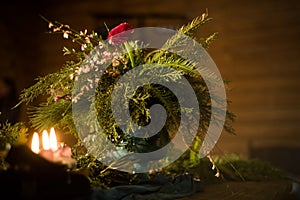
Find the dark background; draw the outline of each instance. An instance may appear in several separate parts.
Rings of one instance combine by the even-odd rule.
[[[299,82],[300,74],[300,11],[300,1],[292,0],[285,1],[281,0],[240,1],[236,0],[204,1],[193,0],[177,1],[166,0],[140,1],[136,0],[126,1],[119,1],[115,0],[105,1],[90,0],[84,1],[75,0],[53,1],[18,1],[14,0],[1,3],[0,22],[0,34],[1,38],[0,55],[0,78],[8,77],[15,82],[17,96],[25,88],[33,84],[36,77],[57,71],[67,58],[63,57],[62,52],[63,46],[71,44],[59,35],[47,34],[47,23],[41,19],[40,14],[51,20],[56,20],[69,25],[77,30],[92,29],[103,32],[105,22],[112,27],[120,22],[127,21],[135,27],[152,26],[161,26],[175,28],[202,14],[207,8],[214,21],[199,30],[199,34],[206,34],[219,31],[219,37],[211,46],[208,51],[216,63],[224,79],[231,80],[230,90],[227,94],[232,103],[229,107],[238,117],[234,125],[236,132],[236,137],[223,132],[214,153],[237,153],[252,157],[261,157],[269,160],[299,175],[300,121],[300,86]],[[16,120],[27,121],[26,106],[22,104]]]

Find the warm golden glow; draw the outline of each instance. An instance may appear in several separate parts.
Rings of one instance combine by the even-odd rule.
[[[57,140],[54,128],[51,128],[50,133],[50,149],[54,151],[56,151],[58,149]]]
[[[31,145],[31,149],[33,152],[38,154],[39,152],[39,136],[37,132],[34,132]]]
[[[50,150],[50,142],[48,133],[45,129],[42,133],[42,141],[43,149],[46,150]]]

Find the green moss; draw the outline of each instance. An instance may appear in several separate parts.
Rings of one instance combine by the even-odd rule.
[[[229,154],[221,156],[213,156],[212,159],[215,165],[223,179],[230,181],[268,181],[281,180],[286,179],[286,172],[283,170],[276,167],[270,163],[266,161],[258,159],[252,159],[237,155],[233,154]]]

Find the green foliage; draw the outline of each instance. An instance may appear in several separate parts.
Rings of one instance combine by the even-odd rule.
[[[27,137],[27,128],[26,128],[24,123],[20,122],[13,124],[6,122],[7,123],[0,124],[0,170],[5,169],[6,169],[7,165],[7,164],[5,161],[5,157],[11,145],[16,145],[14,144],[25,142],[20,140],[24,138],[20,138],[23,137]]]
[[[290,179],[285,171],[277,167],[266,161],[258,159],[249,158],[239,155],[234,154],[216,155],[209,156],[202,158],[196,157],[196,159],[192,161],[189,159],[191,151],[187,151],[177,160],[173,163],[167,167],[163,169],[165,173],[173,176],[177,174],[182,174],[187,173],[191,174],[196,178],[207,183],[215,183],[227,181],[269,181],[286,180]]]
[[[116,45],[115,51],[108,48],[107,44],[103,42],[102,37],[95,32],[79,31],[73,30],[67,25],[43,19],[49,23],[50,33],[61,33],[64,38],[72,40],[77,46],[73,48],[63,47],[63,55],[70,58],[59,71],[36,79],[36,83],[28,88],[25,88],[20,96],[20,102],[16,107],[23,103],[28,105],[28,114],[30,122],[30,127],[39,131],[55,127],[73,135],[79,141],[72,148],[72,155],[78,162],[75,170],[86,175],[90,181],[92,187],[108,188],[116,185],[131,184],[137,183],[157,173],[164,173],[171,176],[188,173],[205,182],[236,181],[252,181],[281,180],[285,178],[285,173],[281,170],[264,161],[253,159],[247,159],[237,155],[209,156],[200,159],[198,152],[210,124],[212,99],[216,101],[223,101],[216,96],[211,97],[203,76],[213,80],[216,78],[215,74],[208,71],[198,72],[195,61],[185,59],[172,52],[172,48],[179,46],[186,41],[187,37],[181,37],[185,35],[191,37],[197,41],[206,49],[217,36],[215,32],[206,37],[196,37],[195,34],[197,30],[212,19],[208,18],[209,14],[205,13],[178,29],[176,34],[165,43],[161,49],[149,49],[146,44],[127,40],[123,45]],[[79,119],[85,121],[88,126],[96,128],[99,122],[107,139],[117,146],[132,152],[150,152],[168,144],[175,134],[180,124],[180,106],[176,97],[168,88],[155,84],[148,84],[138,88],[130,99],[129,104],[121,103],[122,108],[115,108],[120,110],[124,107],[130,111],[130,116],[134,122],[140,126],[146,126],[151,120],[150,107],[155,104],[161,104],[167,112],[167,120],[165,126],[157,136],[145,139],[135,138],[121,130],[118,124],[114,119],[111,109],[112,94],[119,79],[126,73],[140,65],[151,65],[155,68],[155,64],[171,67],[177,71],[188,80],[196,94],[200,109],[200,119],[198,133],[189,149],[181,155],[181,157],[166,167],[143,174],[128,173],[115,170],[118,165],[129,165],[128,161],[114,162],[107,166],[88,153],[84,145],[96,143],[100,146],[107,142],[93,136],[86,137],[83,142],[74,124],[72,109],[72,103],[80,100],[81,92],[87,94],[88,99],[91,103],[87,118]],[[0,124],[0,145],[15,144],[24,128],[24,123]],[[99,60],[110,63],[100,77],[94,76],[92,69],[93,65],[85,59],[92,55]],[[232,124],[236,116],[227,109],[224,128],[228,133],[235,133]],[[165,77],[170,81],[176,81],[180,79],[177,73],[160,71],[156,77]],[[104,55],[98,55],[93,51],[97,45],[102,45],[103,51],[99,53],[106,53],[107,60],[101,60]],[[89,79],[91,84],[97,84],[95,98],[89,93],[92,86],[85,83]],[[29,105],[40,97],[46,97],[46,101],[36,106]],[[83,81],[78,93],[73,94],[75,81]],[[131,86],[129,82],[117,87],[125,90]],[[0,159],[0,169],[5,168],[4,159]],[[134,126],[129,126],[127,132],[135,132]],[[125,92],[123,96],[119,96],[120,100],[128,98]],[[121,50],[125,50],[125,54],[115,54]],[[188,124],[184,124],[188,132],[190,128]],[[189,108],[185,107],[184,112],[190,112]],[[149,69],[145,68],[141,73],[146,73]],[[79,75],[85,78],[78,80]],[[224,81],[225,86],[230,82]],[[87,68],[80,68],[86,64]],[[228,104],[232,102],[226,100]]]
[[[267,181],[282,180],[287,179],[287,173],[283,170],[277,167],[266,161],[258,159],[251,159],[247,158],[233,154],[228,154],[223,156],[213,156],[212,159],[216,167],[219,171],[221,175],[225,180],[230,181]]]
[[[30,122],[32,123],[34,128],[41,132],[43,130],[48,129],[54,125],[55,125],[59,124],[62,119],[71,112],[71,102],[69,101],[58,101],[57,103],[53,104],[49,104],[43,103],[38,106],[34,107],[29,107],[30,118]]]
[[[180,107],[177,100],[172,92],[166,88],[155,84],[149,84],[139,88],[131,98],[128,107],[133,122],[141,126],[147,125],[151,120],[150,107],[157,103],[163,105],[167,112],[167,121],[159,136],[148,139],[137,139],[125,133],[119,128],[119,124],[115,122],[111,109],[111,103],[112,93],[119,79],[127,72],[140,65],[158,64],[171,67],[179,72],[189,81],[195,92],[199,102],[201,119],[198,133],[190,151],[186,153],[168,169],[170,173],[196,172],[202,169],[208,169],[204,165],[199,168],[196,152],[200,147],[210,122],[211,114],[211,98],[206,84],[202,77],[204,75],[212,79],[216,78],[215,74],[204,70],[202,75],[195,68],[196,63],[192,60],[187,60],[175,54],[171,50],[174,46],[182,44],[186,39],[180,36],[185,35],[193,38],[205,48],[216,38],[217,33],[213,33],[207,37],[197,38],[194,34],[198,29],[211,20],[205,12],[202,16],[196,18],[180,28],[177,33],[165,43],[161,49],[148,49],[146,44],[134,41],[127,41],[123,44],[116,46],[112,51],[96,32],[78,31],[72,29],[67,25],[56,22],[51,22],[44,18],[49,24],[50,33],[61,33],[64,38],[72,40],[77,46],[73,48],[63,47],[63,54],[70,58],[59,71],[36,79],[36,83],[22,92],[18,106],[23,103],[30,104],[39,97],[46,97],[47,101],[35,106],[29,106],[28,111],[31,128],[39,130],[48,129],[53,126],[77,137],[78,143],[72,148],[83,147],[81,138],[74,125],[72,111],[72,102],[79,102],[81,95],[87,95],[91,106],[87,119],[80,119],[86,122],[88,126],[95,127],[98,122],[107,138],[116,145],[132,152],[147,152],[166,145],[175,134],[180,122]],[[81,152],[77,149],[74,155],[78,162],[78,169],[89,169],[88,175],[92,185],[104,187],[119,183],[113,183],[108,181],[116,180],[116,176],[124,178],[117,178],[126,182],[132,179],[132,175],[122,173],[102,164],[90,155]],[[94,55],[99,61],[110,63],[99,77],[93,73],[93,64],[85,59]],[[233,133],[232,122],[236,116],[228,110],[224,127],[229,133]],[[166,77],[171,81],[179,81],[178,73],[165,73],[161,71],[157,76]],[[100,145],[106,142],[92,136],[87,136],[84,144],[91,144],[96,142]],[[89,84],[96,84],[96,95],[90,94],[92,86]],[[97,52],[93,51],[97,45],[102,45],[103,51]],[[125,90],[130,86],[131,82],[118,86]],[[78,81],[81,88],[75,88],[74,81]],[[135,132],[134,128],[129,126],[127,132]],[[120,96],[120,101],[126,98],[127,93],[124,93],[124,97]],[[125,50],[125,54],[119,54],[120,50]],[[74,89],[78,89],[79,93],[73,93]],[[189,112],[189,108],[185,107],[185,112]],[[92,109],[97,112],[95,118]],[[103,54],[108,57],[103,61]],[[148,73],[146,69],[141,73]],[[207,163],[207,161],[202,160],[201,163]],[[80,75],[83,79],[77,79]],[[88,85],[86,80],[91,81]],[[202,55],[192,55],[196,57]],[[121,104],[124,108],[126,104]],[[13,133],[10,137],[14,137]]]
[[[24,89],[21,94],[19,98],[20,98],[19,104],[18,104],[14,107],[16,107],[23,103],[29,104],[35,100],[39,97],[43,97],[44,96],[49,98],[47,103],[53,103],[53,97],[58,93],[60,93],[66,95],[71,94],[73,82],[70,78],[75,72],[76,67],[80,66],[80,60],[77,64],[75,61],[68,61],[62,68],[62,69],[57,72],[45,75],[44,77],[39,77],[36,79],[36,83],[29,87]]]
[[[206,23],[212,20],[213,19],[208,17],[208,13],[206,10],[206,12],[202,14],[202,15],[195,18],[192,21],[187,24],[182,26],[178,31],[180,33],[186,34],[187,35],[193,37],[195,32],[196,31],[202,26]]]
[[[7,123],[1,124],[0,125],[0,144],[1,146],[5,146],[6,143],[8,143],[12,145],[16,143],[21,133],[21,129],[24,127],[24,123],[20,122],[18,123],[12,124],[8,122]]]
[[[134,181],[134,175],[132,174],[127,173],[115,170],[109,169],[105,166],[99,161],[93,157],[89,155],[78,155],[80,156],[76,157],[77,163],[77,170],[80,172],[84,173],[88,178],[90,182],[92,187],[98,187],[107,189],[108,188],[118,185],[122,185],[129,184],[133,179]]]
[[[172,163],[168,166],[162,169],[166,174],[173,176],[177,174],[191,174],[196,178],[203,180],[211,179],[209,180],[211,180],[215,178],[214,174],[215,175],[216,171],[211,169],[213,165],[207,157],[201,159],[197,153],[194,159],[190,159],[192,151],[191,150],[187,150],[181,157]]]

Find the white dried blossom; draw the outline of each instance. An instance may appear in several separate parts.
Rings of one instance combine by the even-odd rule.
[[[86,44],[87,43],[91,43],[90,40],[90,38],[89,37],[85,37]]]
[[[107,61],[111,60],[112,55],[111,54],[110,52],[105,51],[101,54],[103,55],[103,59],[105,59]]]
[[[61,30],[58,26],[57,28],[55,28],[54,27],[53,32],[57,32]]]
[[[80,31],[80,36],[85,36],[87,33],[87,29],[85,29],[84,32]]]
[[[63,33],[63,38],[69,39],[68,38],[68,33],[66,32]]]
[[[89,79],[86,80],[89,82],[89,86],[92,90],[93,86],[93,80]]]
[[[115,67],[120,65],[120,64],[119,60],[118,60],[114,58],[112,62],[112,66]]]
[[[100,78],[95,78],[95,83],[98,83],[100,80]]]
[[[69,34],[72,32],[67,30],[63,32],[63,38],[64,38],[68,39],[69,35]]]
[[[100,49],[102,49],[104,46],[102,42],[99,42],[98,47]]]
[[[91,70],[90,66],[86,65],[85,64],[82,68],[82,72],[85,73],[91,72],[89,71]]]
[[[48,25],[48,28],[52,28],[54,26],[53,23],[50,22]]]
[[[90,88],[88,86],[84,85],[83,87],[82,85],[81,92],[88,91],[89,91]]]
[[[78,94],[74,97],[72,98],[72,102],[77,103],[80,98],[81,95],[82,97],[82,94],[78,93],[80,94]]]
[[[69,76],[72,81],[74,78],[74,74],[72,72]]]
[[[81,46],[81,50],[84,51],[87,47],[87,45],[86,44],[82,44]]]

